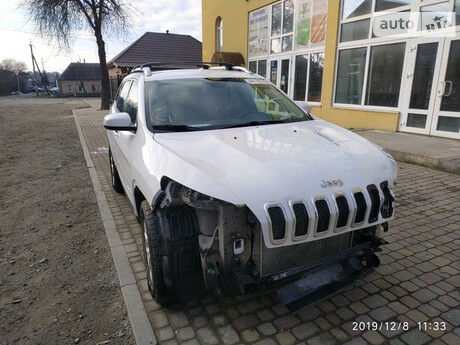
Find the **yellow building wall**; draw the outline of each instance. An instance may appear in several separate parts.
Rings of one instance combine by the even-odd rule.
[[[348,109],[333,106],[335,67],[340,15],[340,0],[328,0],[328,10],[325,53],[325,61],[323,73],[323,78],[321,106],[312,107],[312,113],[325,120],[346,128],[365,129],[375,129],[394,132],[398,130],[399,115],[397,111],[391,113],[356,109]],[[202,0],[203,61],[210,61],[216,47],[215,25],[218,17],[223,19],[223,52],[239,52],[244,56],[247,67],[248,61],[247,47],[248,29],[248,13],[254,10],[276,2],[272,0]]]

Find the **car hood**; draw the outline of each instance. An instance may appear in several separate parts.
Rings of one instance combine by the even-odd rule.
[[[199,176],[209,177],[198,181],[176,181],[200,192],[229,202],[247,205],[258,217],[262,217],[265,205],[272,203],[284,204],[294,199],[308,199],[325,193],[346,192],[358,187],[362,188],[371,183],[377,184],[387,179],[391,185],[396,174],[395,162],[378,147],[360,136],[342,128],[321,120],[313,120],[301,122],[214,130],[154,134],[154,139],[167,150],[185,163],[188,169],[200,171]],[[229,192],[228,198],[222,194],[222,190]],[[218,196],[214,190],[219,190]]]

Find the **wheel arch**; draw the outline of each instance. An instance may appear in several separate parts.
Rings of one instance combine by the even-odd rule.
[[[138,186],[136,185],[133,190],[134,198],[134,203],[136,216],[139,217],[141,204],[146,198]]]

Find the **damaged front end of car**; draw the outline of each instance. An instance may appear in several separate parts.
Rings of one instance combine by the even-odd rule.
[[[201,284],[207,290],[217,290],[224,294],[243,294],[271,286],[276,288],[280,301],[292,310],[314,303],[339,291],[379,265],[379,260],[375,253],[380,251],[385,241],[379,237],[379,231],[388,229],[387,220],[393,216],[393,195],[386,181],[382,182],[379,189],[367,188],[367,192],[355,190],[349,195],[334,195],[335,207],[325,199],[314,199],[311,205],[304,201],[289,202],[288,206],[268,204],[264,206],[267,218],[259,220],[248,206],[237,206],[200,193],[173,181],[168,181],[153,206],[162,212],[175,209],[187,208],[194,219],[187,221],[181,226],[182,219],[171,219],[171,223],[176,222],[178,226],[169,226],[171,232],[187,227],[186,223],[193,224],[194,242],[198,255],[190,255],[190,260],[199,260]],[[176,288],[174,282],[184,278],[185,269],[164,267],[166,285]],[[262,227],[269,225],[271,246],[266,245]],[[188,291],[201,289],[188,286]],[[293,239],[289,244],[284,243],[287,238]],[[166,235],[174,238],[177,234]],[[190,282],[195,280],[185,279]]]

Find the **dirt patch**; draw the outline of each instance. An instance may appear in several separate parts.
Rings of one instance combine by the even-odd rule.
[[[73,344],[77,343],[94,344],[135,344],[115,271],[82,152],[71,110],[88,106],[83,101],[68,99],[44,99],[28,97],[0,97],[0,339],[0,344]]]

